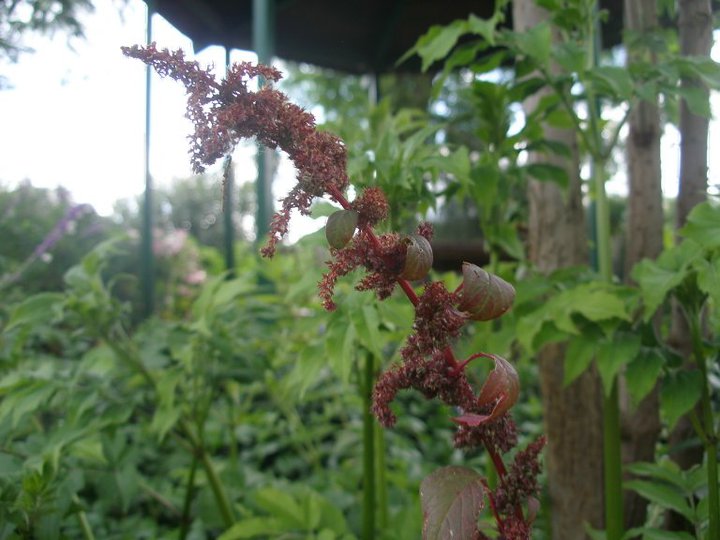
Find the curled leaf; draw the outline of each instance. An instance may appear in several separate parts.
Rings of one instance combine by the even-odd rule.
[[[466,413],[453,419],[457,423],[471,427],[478,426],[496,419],[505,414],[517,402],[520,387],[518,374],[514,367],[505,359],[497,355],[487,355],[495,360],[495,367],[488,376],[481,390],[477,400],[477,406],[482,407],[493,405],[492,411],[488,414]]]
[[[405,263],[400,277],[409,280],[416,280],[424,278],[432,267],[433,259],[433,252],[429,241],[421,235],[414,234],[409,236],[404,240],[407,244],[407,249]]]
[[[327,239],[330,246],[337,249],[343,248],[352,238],[356,229],[358,221],[358,212],[351,210],[339,210],[330,215],[327,221],[325,230]]]
[[[467,313],[470,319],[481,321],[485,321],[498,318],[510,309],[515,297],[515,289],[508,283],[499,277],[489,273],[483,269],[473,264],[465,262],[462,269],[463,273],[463,280],[458,309]]]

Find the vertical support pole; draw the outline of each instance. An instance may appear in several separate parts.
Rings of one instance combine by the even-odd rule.
[[[154,267],[152,215],[153,211],[152,196],[152,179],[150,171],[150,139],[151,117],[151,89],[152,67],[146,66],[145,93],[145,124],[144,159],[145,187],[142,214],[141,267],[141,276],[143,300],[143,313],[145,317],[151,316],[154,311],[154,284]],[[150,44],[152,40],[152,17],[154,13],[154,0],[147,0],[146,43]]]
[[[272,180],[272,151],[259,145],[257,156],[258,177],[256,187],[257,208],[256,217],[256,243],[262,243],[268,232],[270,219],[273,213],[272,192],[271,188]],[[274,0],[253,0],[253,47],[258,57],[258,63],[270,64],[274,53]],[[258,84],[263,85],[264,81],[260,80]]]
[[[234,183],[234,168],[231,155],[228,155],[223,174],[223,206],[224,246],[225,267],[228,272],[228,278],[234,277],[235,262],[234,251],[234,246],[235,234],[233,218],[235,208],[233,199]],[[231,48],[225,47],[225,62],[226,74],[230,66],[230,58]]]

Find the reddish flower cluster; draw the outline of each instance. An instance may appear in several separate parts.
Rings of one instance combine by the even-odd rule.
[[[336,136],[316,130],[313,116],[288,101],[286,96],[269,85],[252,92],[248,87],[248,79],[258,76],[270,82],[279,81],[280,73],[273,68],[242,63],[234,65],[221,83],[195,62],[186,61],[182,52],[159,51],[154,45],[123,48],[125,55],[141,59],[162,74],[184,83],[188,93],[187,114],[196,127],[191,139],[192,164],[197,173],[231,151],[240,139],[254,137],[263,145],[285,151],[296,166],[298,181],[272,220],[269,242],[262,252],[266,256],[273,256],[277,243],[286,235],[293,208],[307,215],[314,197],[328,196],[347,211],[336,219],[328,236],[333,257],[318,287],[325,308],[334,310],[333,293],[338,279],[361,267],[367,272],[355,288],[374,291],[380,300],[387,298],[398,284],[417,308],[412,333],[401,350],[402,362],[380,376],[374,391],[373,410],[382,424],[390,427],[396,419],[389,406],[400,389],[414,388],[430,399],[436,397],[461,411],[454,443],[459,449],[485,446],[500,476],[499,488],[490,497],[502,539],[513,540],[528,538],[531,519],[522,517],[521,504],[537,491],[538,456],[545,440],[540,440],[518,454],[508,473],[500,456],[517,443],[515,425],[507,412],[515,402],[519,388],[518,376],[511,364],[499,357],[479,352],[463,362],[456,361],[451,346],[468,320],[488,320],[504,313],[511,306],[515,291],[504,281],[468,263],[463,266],[464,289],[450,293],[441,282],[428,283],[419,298],[407,279],[422,279],[432,264],[432,226],[421,223],[414,236],[404,237],[394,233],[377,236],[372,227],[387,217],[389,206],[380,188],[368,188],[351,203],[343,196],[347,185],[345,145]],[[494,359],[496,366],[477,395],[463,371],[470,360],[481,357]]]
[[[494,493],[495,508],[502,514],[510,515],[520,505],[538,493],[539,487],[537,480],[541,467],[539,459],[540,454],[545,444],[545,437],[540,437],[535,441],[529,444],[527,448],[517,453],[508,473],[501,478],[499,484]]]
[[[346,171],[346,149],[341,140],[334,135],[316,130],[314,117],[288,101],[286,96],[269,85],[255,92],[249,90],[247,84],[250,78],[261,77],[270,82],[278,81],[282,75],[274,68],[243,62],[232,66],[223,81],[218,83],[208,70],[202,70],[197,63],[185,60],[182,51],[158,50],[154,43],[146,47],[123,47],[123,54],[142,60],[163,76],[168,76],[184,84],[188,93],[187,115],[196,128],[191,138],[191,160],[195,171],[199,172],[231,151],[240,139],[255,137],[262,144],[270,148],[279,148],[288,154],[296,166],[298,183],[282,203],[282,210],[273,217],[268,245],[263,250],[264,256],[273,256],[277,244],[287,232],[292,208],[308,215],[313,198],[327,193],[339,203],[338,197],[348,185]]]
[[[389,206],[384,194],[380,188],[376,187],[369,187],[363,191],[361,195],[354,200],[351,206],[359,214],[358,225],[361,228],[372,227],[388,217],[389,210]]]

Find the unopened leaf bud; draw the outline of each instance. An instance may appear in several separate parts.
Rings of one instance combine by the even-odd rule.
[[[327,221],[325,230],[327,240],[330,246],[337,249],[343,248],[352,238],[356,229],[358,221],[358,212],[351,210],[339,210],[330,215]]]
[[[469,318],[473,320],[484,321],[491,320],[499,317],[509,310],[515,298],[515,290],[509,283],[498,277],[473,264],[465,262],[463,266],[463,281],[458,309],[467,313]]]
[[[407,245],[407,249],[405,261],[402,273],[400,275],[401,278],[409,280],[418,280],[423,278],[427,275],[433,264],[433,252],[429,241],[423,236],[417,234],[413,234],[406,237],[405,241]]]

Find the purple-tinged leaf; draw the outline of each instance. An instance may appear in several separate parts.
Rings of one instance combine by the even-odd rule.
[[[495,367],[488,376],[480,392],[477,402],[479,407],[493,405],[492,411],[487,415],[471,413],[467,413],[452,419],[457,423],[468,426],[477,426],[495,419],[505,414],[517,401],[520,387],[518,374],[514,367],[505,359],[497,355],[487,355],[495,360]]]
[[[480,538],[477,526],[478,515],[484,506],[484,490],[481,477],[475,470],[458,466],[448,466],[437,470],[423,480],[420,491],[423,514],[423,540],[474,540]]]

